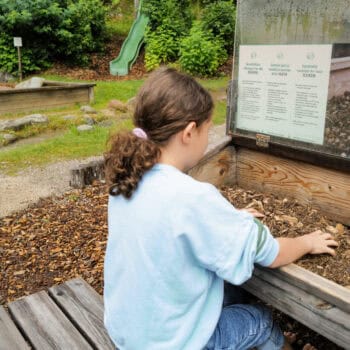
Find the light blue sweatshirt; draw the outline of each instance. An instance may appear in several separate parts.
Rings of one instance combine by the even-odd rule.
[[[255,262],[266,267],[275,260],[278,253],[278,243],[271,235],[268,229],[247,213],[235,209],[220,193],[214,186],[197,181],[171,166],[163,164],[157,164],[145,174],[132,198],[128,200],[121,196],[110,197],[108,212],[109,235],[105,260],[104,281],[105,324],[111,338],[120,350],[200,350],[206,345],[216,326],[221,312],[223,297],[223,279],[237,285],[241,284],[251,277]]]

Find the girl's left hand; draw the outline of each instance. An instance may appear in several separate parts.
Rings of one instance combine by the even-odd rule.
[[[239,210],[247,212],[249,213],[255,217],[256,218],[261,218],[265,217],[265,215],[253,208],[244,208]]]

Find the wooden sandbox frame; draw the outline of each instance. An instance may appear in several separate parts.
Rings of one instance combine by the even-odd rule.
[[[94,99],[94,83],[70,83],[45,80],[42,88],[37,88],[15,89],[0,90],[0,114],[24,112],[58,107],[62,106],[73,105],[76,103],[91,103]]]
[[[350,225],[350,174],[344,171],[332,170],[302,162],[263,153],[234,145],[231,137],[227,136],[225,139],[211,146],[206,155],[197,166],[190,170],[189,174],[198,180],[209,182],[218,187],[225,185],[230,186],[237,185],[242,188],[296,198],[300,203],[311,205],[329,217],[347,225]],[[252,278],[243,285],[247,291],[297,320],[345,349],[350,349],[350,289],[344,287],[294,264],[277,269],[269,269],[256,267]]]

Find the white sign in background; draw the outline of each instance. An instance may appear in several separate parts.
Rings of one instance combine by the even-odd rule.
[[[332,49],[332,45],[241,45],[239,55],[238,94],[238,100],[236,124],[237,128],[316,144],[323,144],[326,112]]]
[[[17,47],[22,47],[22,37],[15,37],[13,38],[14,42],[14,46]]]

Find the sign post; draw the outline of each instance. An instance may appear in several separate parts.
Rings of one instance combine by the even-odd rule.
[[[21,53],[20,49],[22,46],[22,38],[20,37],[14,37],[14,46],[17,47],[18,55],[18,62],[19,76],[21,82],[22,80],[22,70],[21,57]]]

